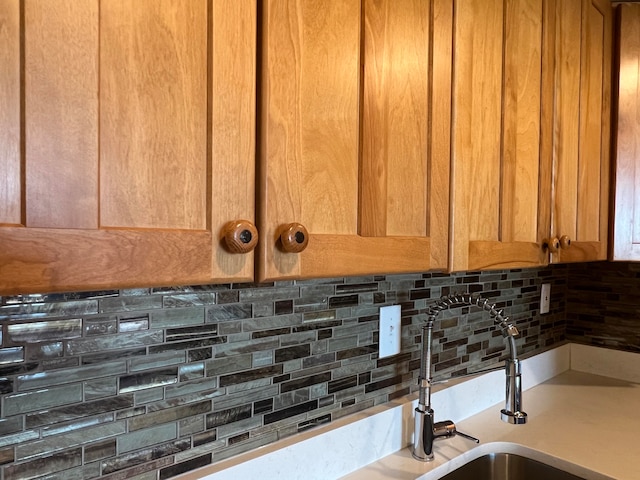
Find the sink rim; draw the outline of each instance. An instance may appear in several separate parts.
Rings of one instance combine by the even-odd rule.
[[[575,475],[590,480],[616,480],[615,478],[601,473],[552,455],[516,443],[508,442],[490,442],[480,445],[460,454],[436,467],[433,470],[418,477],[417,480],[436,480],[464,465],[476,459],[489,454],[496,453],[502,453],[515,454],[532,459]]]

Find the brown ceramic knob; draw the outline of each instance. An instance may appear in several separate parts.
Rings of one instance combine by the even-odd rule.
[[[298,253],[303,251],[307,247],[309,239],[309,234],[306,228],[302,225],[298,223],[290,223],[292,224],[285,225],[281,231],[280,238],[283,250],[290,253]]]
[[[247,220],[240,220],[229,222],[223,227],[223,234],[225,243],[229,251],[233,253],[247,253],[252,251],[256,246],[258,242],[258,232],[254,224]]]
[[[547,251],[547,250],[552,253],[556,253],[559,251],[560,247],[560,242],[557,237],[554,237],[550,239],[545,239],[543,242],[543,250]]]
[[[568,249],[571,245],[571,240],[569,236],[565,235],[564,235],[559,238],[560,246],[563,249]]]

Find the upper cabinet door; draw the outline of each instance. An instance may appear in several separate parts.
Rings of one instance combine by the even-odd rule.
[[[444,1],[403,0],[326,2],[315,0],[264,0],[262,7],[260,138],[260,228],[261,236],[259,272],[260,280],[418,271],[447,267],[447,246],[451,41],[451,4]]]
[[[614,78],[617,84],[616,126],[615,179],[615,195],[613,229],[613,242],[611,254],[613,260],[640,261],[640,81],[640,4],[622,4],[617,9],[617,32],[618,52]]]
[[[544,43],[543,0],[457,0],[455,4],[452,145],[452,270],[467,270],[537,266],[547,263],[538,226],[542,221],[540,190],[542,52]]]
[[[253,276],[253,255],[232,254],[220,245],[225,224],[237,220],[253,220],[256,8],[253,1],[161,0],[86,0],[26,0],[20,14],[17,0],[0,4],[0,19],[12,28],[0,28],[9,41],[0,43],[3,75],[0,96],[15,103],[0,120],[13,128],[0,132],[0,146],[9,153],[0,160],[10,173],[0,189],[0,293],[12,293],[207,282],[223,278],[251,280]],[[22,68],[24,81],[16,86]],[[15,30],[22,23],[24,32]]]
[[[552,262],[565,262],[603,260],[607,258],[609,183],[609,169],[611,80],[612,16],[611,4],[606,0],[564,0],[555,4],[555,12],[552,8],[549,17],[554,23],[555,41],[553,53],[554,73],[553,105],[548,108],[553,111],[553,124],[551,182],[552,207],[550,236]]]

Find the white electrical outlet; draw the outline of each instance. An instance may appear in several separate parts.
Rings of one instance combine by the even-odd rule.
[[[401,309],[400,305],[380,307],[380,322],[379,345],[379,358],[382,358],[398,354],[401,349]]]
[[[550,309],[550,283],[542,284],[541,290],[540,305],[540,313],[543,314],[548,313]]]

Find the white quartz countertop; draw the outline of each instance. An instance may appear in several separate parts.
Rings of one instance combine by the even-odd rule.
[[[532,457],[560,467],[565,461],[580,466],[571,473],[589,477],[585,469],[593,471],[590,478],[613,478],[623,480],[640,479],[640,384],[569,370],[525,392],[524,405],[529,417],[527,424],[515,426],[502,422],[499,417],[500,404],[457,423],[458,430],[480,438],[482,443],[478,446],[460,437],[435,443],[435,462],[422,463],[413,459],[407,447],[344,477],[349,480],[404,479],[425,479],[438,478],[470,459],[491,451],[519,451],[512,444],[534,450]]]
[[[512,425],[500,421],[500,409],[504,407],[504,372],[494,372],[433,391],[432,402],[436,421],[453,420],[460,431],[479,438],[482,442],[477,445],[461,437],[438,441],[434,447],[435,459],[431,462],[420,462],[412,458],[409,447],[413,437],[413,411],[417,403],[415,395],[339,419],[331,423],[179,476],[180,480],[331,480],[339,478],[346,480],[434,480],[472,459],[490,452],[520,453],[590,480],[640,480],[640,354],[612,350],[576,344],[566,344],[522,361],[523,409],[529,416],[526,425]]]

